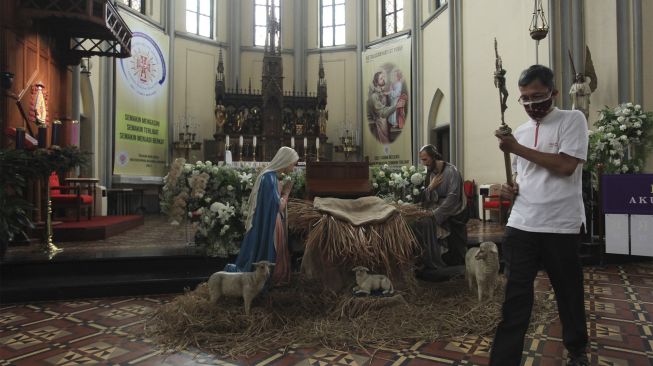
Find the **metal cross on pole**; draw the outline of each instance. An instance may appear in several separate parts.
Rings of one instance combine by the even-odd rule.
[[[496,38],[494,39],[495,57],[494,84],[499,90],[499,101],[501,112],[501,124],[497,131],[502,135],[509,135],[512,133],[512,129],[505,123],[504,115],[507,108],[506,102],[508,97],[508,92],[506,86],[506,79],[505,77],[506,71],[502,66],[502,60],[498,52],[498,46]],[[512,179],[512,175],[510,158],[510,154],[504,151],[504,159],[506,174],[506,181],[509,185],[513,185]]]

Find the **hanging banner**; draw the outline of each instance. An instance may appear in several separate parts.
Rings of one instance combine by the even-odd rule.
[[[363,84],[363,100],[365,101],[363,134],[364,156],[368,156],[371,165],[403,165],[410,164],[412,160],[412,119],[409,106],[411,101],[411,39],[403,39],[396,41],[391,41],[379,47],[364,51],[362,56]]]
[[[125,13],[124,18],[133,33],[131,44],[132,57],[116,60],[116,104],[113,171],[115,175],[161,177],[165,174],[168,146],[168,122],[167,118],[168,102],[168,36],[158,29],[133,18]]]

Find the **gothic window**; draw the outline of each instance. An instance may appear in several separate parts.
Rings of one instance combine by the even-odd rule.
[[[145,14],[145,0],[122,0],[122,3],[132,9],[142,14]]]
[[[254,35],[254,46],[265,46],[267,33],[268,17],[270,10],[273,6],[271,0],[255,0],[254,19],[255,28]],[[280,4],[281,0],[276,0],[274,3],[274,14],[278,25],[281,25],[280,12]],[[278,31],[275,41],[275,45],[279,45],[280,29]]]
[[[345,43],[345,0],[321,0],[320,17],[321,32],[320,43],[320,47],[326,47],[346,44]]]
[[[391,34],[396,33],[404,28],[404,0],[381,0],[382,8],[382,36],[386,36]]]
[[[186,31],[195,34],[205,37],[212,38],[213,32],[213,0],[186,0]]]

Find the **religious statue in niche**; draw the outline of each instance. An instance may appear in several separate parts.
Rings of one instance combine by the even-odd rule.
[[[294,133],[294,114],[292,110],[287,107],[283,109],[282,114],[282,132],[287,135],[293,135]]]
[[[33,86],[32,92],[34,96],[33,103],[33,119],[37,126],[43,126],[47,125],[47,116],[48,112],[47,103],[47,98],[45,94],[45,87],[42,83],[38,83]]]
[[[226,110],[224,106],[222,105],[217,105],[214,112],[215,116],[216,128],[216,133],[221,134],[224,132],[224,128],[226,121]]]
[[[577,72],[570,51],[569,55],[573,72],[575,76],[575,80],[570,89],[569,93],[572,104],[572,109],[579,110],[585,115],[586,119],[589,119],[590,105],[590,97],[596,88],[597,86],[597,78],[590,52],[588,47],[586,47],[585,68],[584,72]]]
[[[305,131],[305,118],[303,109],[300,108],[295,111],[296,115],[295,124],[295,134],[298,135],[304,135]]]
[[[247,130],[247,121],[249,116],[249,112],[247,108],[241,108],[236,117],[236,132],[246,132]]]
[[[250,113],[250,121],[249,125],[250,125],[252,130],[251,133],[256,134],[260,134],[262,130],[261,129],[261,115],[260,108],[258,107],[252,107]]]
[[[320,131],[318,117],[319,119],[319,116],[317,112],[312,110],[308,110],[305,115],[306,121],[307,131],[310,131],[310,134],[317,135],[319,135]]]
[[[320,110],[319,113],[319,119],[318,117],[319,125],[319,131],[320,135],[326,135],[326,128],[328,117],[328,111],[324,110]]]

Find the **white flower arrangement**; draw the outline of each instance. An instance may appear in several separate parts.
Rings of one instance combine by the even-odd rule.
[[[382,166],[376,166],[371,169],[371,177],[373,190],[374,194],[390,202],[395,202],[399,204],[407,204],[416,202],[423,188],[426,173],[425,169],[419,169],[414,166],[391,167],[386,164]]]
[[[244,225],[247,218],[248,200],[258,172],[252,168],[236,168],[229,166],[215,164],[209,161],[189,164],[183,159],[176,159],[170,167],[170,171],[164,179],[165,184],[162,191],[161,200],[162,211],[170,217],[171,223],[179,224],[186,220],[191,221],[195,230],[195,242],[205,247],[207,255],[223,257],[237,254],[245,231]],[[294,181],[292,196],[297,197],[304,192],[304,170],[298,170],[284,177]]]
[[[637,173],[642,170],[650,143],[647,138],[653,123],[653,114],[642,111],[641,106],[630,103],[623,103],[613,108],[605,107],[599,112],[599,120],[595,122],[596,130],[589,135],[589,146],[588,161],[583,167],[593,173],[595,185],[598,181],[597,174],[599,170],[603,173],[612,174]]]

